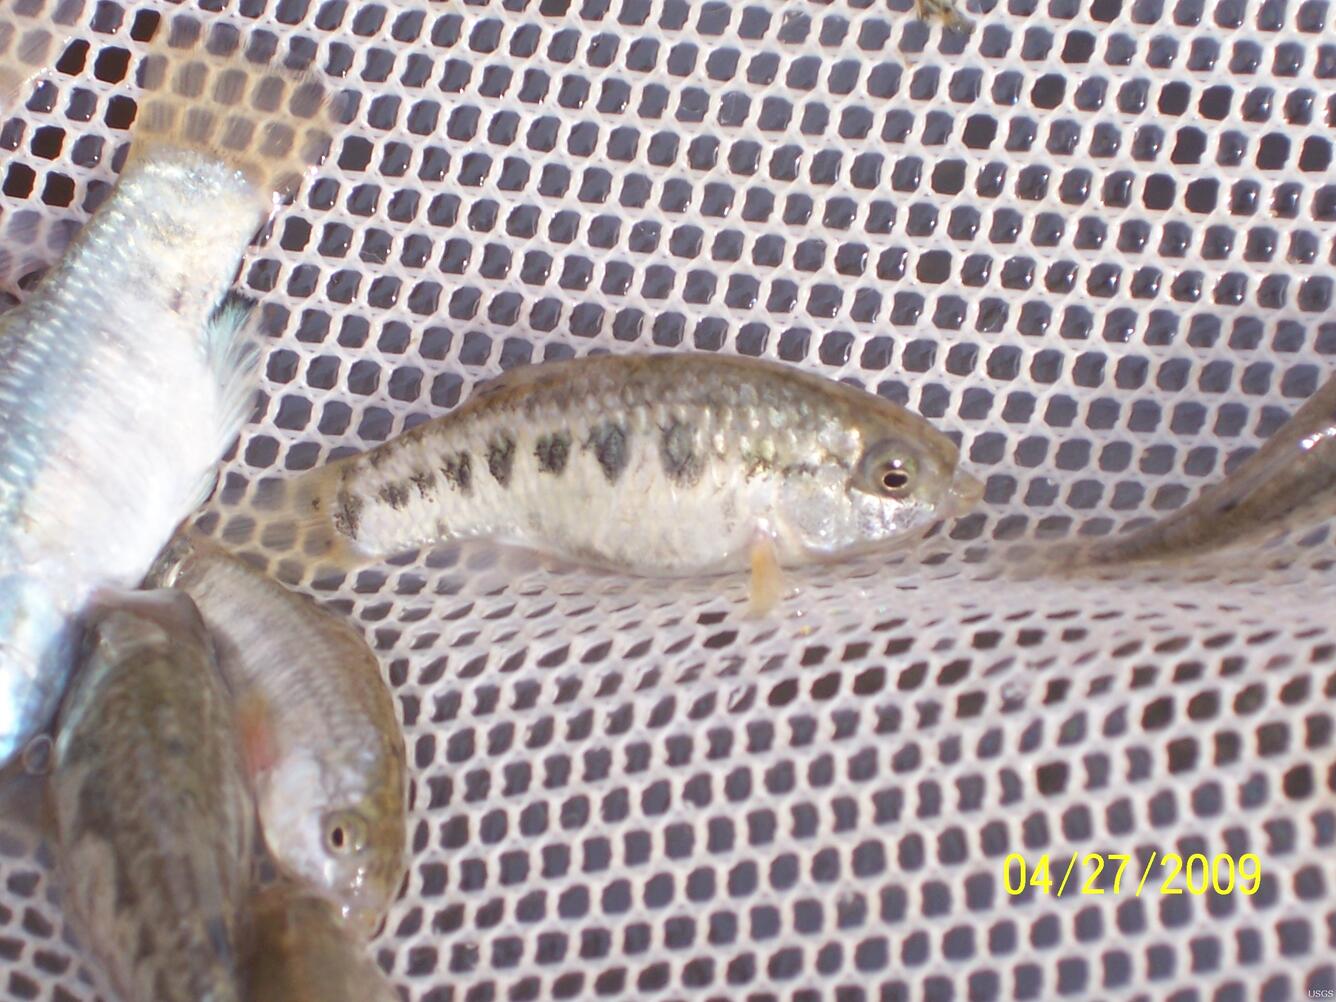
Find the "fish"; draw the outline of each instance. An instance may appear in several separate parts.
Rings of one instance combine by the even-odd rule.
[[[189,597],[180,591],[128,592],[103,590],[87,612],[86,655],[60,708],[48,782],[49,811],[55,828],[56,866],[65,906],[81,938],[120,997],[129,1002],[230,1002],[241,999],[240,912],[250,893],[254,811],[236,737],[231,704],[204,622]]]
[[[400,887],[406,867],[408,773],[404,740],[391,695],[375,655],[353,627],[196,532],[183,530],[162,555],[146,580],[146,587],[178,587],[193,598],[213,636],[222,673],[235,699],[243,748],[266,845],[278,868],[336,903],[347,921],[367,936],[374,932]]]
[[[517,368],[481,387],[458,409],[372,449],[298,475],[285,493],[304,553],[336,567],[352,568],[421,547],[456,540],[485,539],[633,575],[668,578],[751,571],[753,604],[762,612],[773,603],[779,569],[834,558],[914,537],[942,519],[965,513],[981,498],[982,485],[959,467],[959,452],[950,439],[922,418],[874,394],[778,362],[710,353],[682,352],[595,356]]]
[[[1256,542],[1278,531],[1314,525],[1336,514],[1336,378],[1322,385],[1261,447],[1225,477],[1205,488],[1190,502],[1153,523],[1112,537],[1083,544],[1063,562],[1071,566],[1105,566],[1183,560]]]
[[[244,967],[246,978],[245,1002],[397,1002],[398,996],[382,971],[353,936],[334,905],[326,897],[302,892],[301,887],[280,882],[258,892],[250,907],[250,947]]]
[[[219,462],[249,417],[258,387],[257,321],[249,300],[228,292],[249,242],[285,192],[328,143],[330,106],[320,82],[248,60],[232,35],[181,15],[160,27],[159,41],[142,65],[143,92],[127,162],[111,194],[24,303],[0,317],[0,765],[48,722],[73,662],[80,610],[98,588],[136,585],[180,523],[213,491]]]

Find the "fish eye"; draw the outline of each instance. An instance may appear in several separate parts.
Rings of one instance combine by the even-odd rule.
[[[362,817],[354,811],[335,811],[326,815],[323,820],[323,836],[326,849],[337,856],[349,855],[362,851],[365,847],[367,839],[367,826]]]
[[[877,496],[893,499],[905,498],[915,490],[920,471],[919,457],[913,447],[896,439],[886,439],[874,444],[866,450],[859,464],[856,483],[862,490]]]

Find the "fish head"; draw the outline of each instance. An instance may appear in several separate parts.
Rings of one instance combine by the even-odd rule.
[[[888,404],[890,410],[882,420],[869,420],[848,438],[848,451],[786,477],[780,493],[780,519],[787,533],[808,556],[836,557],[915,537],[940,520],[964,514],[982,498],[982,485],[959,467],[959,452],[951,440],[917,416]]]
[[[39,577],[22,573],[0,575],[0,765],[7,761],[22,748],[31,736],[51,721],[75,658],[78,632],[71,615],[59,592]]]
[[[84,613],[84,624],[91,638],[108,653],[108,660],[120,661],[132,656],[135,650],[144,647],[159,649],[177,643],[208,644],[209,635],[201,614],[187,592],[172,588],[145,590],[136,589],[100,588],[94,592]]]
[[[267,844],[282,869],[339,907],[346,922],[367,940],[373,936],[401,885],[405,864],[405,830],[402,812],[389,809],[373,794],[350,793],[361,785],[347,782],[348,777],[332,777],[315,762],[298,757],[278,767],[261,791],[261,818]]]

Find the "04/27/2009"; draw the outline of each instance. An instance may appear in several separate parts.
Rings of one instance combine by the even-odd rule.
[[[1069,890],[1084,895],[1120,894],[1130,889],[1137,897],[1146,892],[1162,895],[1190,894],[1198,897],[1209,893],[1224,895],[1239,893],[1249,897],[1257,892],[1262,883],[1262,869],[1259,857],[1251,852],[1236,857],[1227,853],[1182,855],[1152,851],[1142,861],[1130,853],[1077,853],[1054,864],[1046,853],[1030,862],[1020,853],[1009,854],[1003,861],[1003,876],[1008,895],[1017,896],[1030,892],[1060,896]],[[1124,873],[1135,859],[1139,862],[1130,879],[1124,882]]]

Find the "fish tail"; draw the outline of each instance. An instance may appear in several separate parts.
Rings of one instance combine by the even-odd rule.
[[[206,25],[190,15],[176,15],[162,25],[149,55],[141,63],[140,82],[143,92],[131,150],[131,160],[147,158],[169,149],[200,152],[237,170],[257,189],[277,196],[295,186],[307,169],[321,160],[330,143],[340,105],[330,95],[328,83],[316,76],[275,65],[267,55],[243,48],[241,34],[229,24]]]
[[[219,407],[217,455],[224,456],[252,414],[259,382],[260,352],[257,333],[259,316],[253,300],[237,293],[228,293],[219,303],[206,325],[203,340],[203,347],[209,367],[215,378],[218,392]],[[217,471],[211,468],[197,486],[195,507],[203,503],[211,495],[217,480]]]
[[[210,368],[216,378],[221,400],[220,454],[226,451],[252,414],[259,382],[260,350],[258,335],[259,315],[255,308],[255,301],[234,291],[224,296],[207,325],[204,340],[204,347]]]
[[[81,0],[14,0],[0,7],[0,107],[9,107],[35,78],[53,68],[66,45],[76,33],[85,5]]]
[[[294,535],[293,546],[300,555],[330,569],[346,572],[366,566],[372,559],[357,547],[355,540],[359,515],[356,502],[350,499],[343,487],[343,463],[337,461],[311,470],[294,479],[283,483],[285,494],[282,506],[283,521],[291,520]]]

